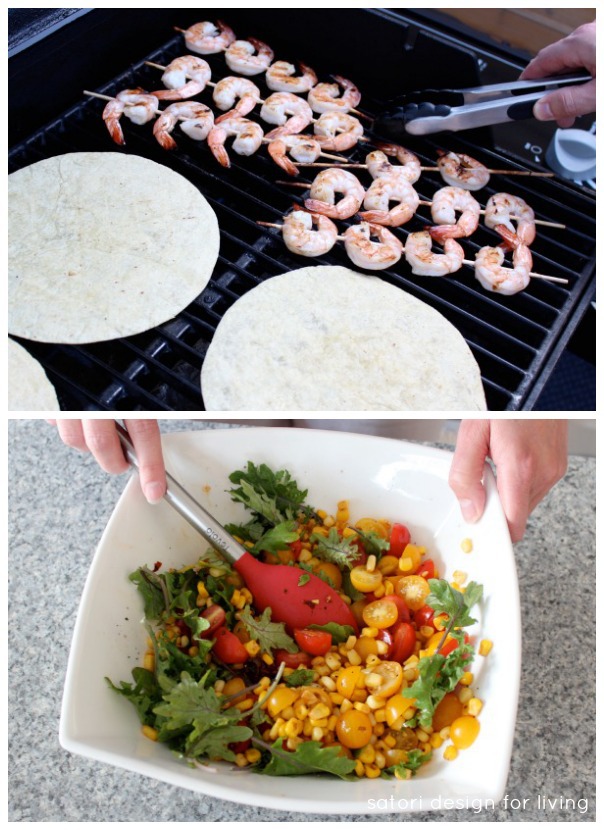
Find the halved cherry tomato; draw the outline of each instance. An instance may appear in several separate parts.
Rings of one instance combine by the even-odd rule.
[[[384,597],[383,599],[393,603],[396,605],[398,612],[398,622],[402,621],[409,622],[411,617],[409,609],[404,599],[400,596],[396,594],[392,594]]]
[[[300,667],[309,666],[311,662],[311,656],[304,651],[294,652],[293,653],[289,652],[284,649],[278,649],[274,651],[275,665],[279,666],[281,663],[285,663],[285,667],[288,668],[296,669]]]
[[[226,615],[224,610],[221,606],[214,604],[205,609],[200,616],[209,622],[210,627],[201,632],[200,637],[203,638],[212,638],[217,630],[225,625]]]
[[[398,662],[390,661],[384,661],[371,668],[372,673],[379,674],[382,678],[382,684],[373,691],[374,696],[382,698],[389,698],[399,690],[403,683],[403,670],[401,666]]]
[[[350,572],[350,579],[353,587],[358,591],[365,593],[373,592],[383,581],[383,574],[378,570],[368,571],[364,565],[360,565],[354,567]]]
[[[404,599],[409,609],[413,611],[419,610],[425,603],[426,599],[430,592],[430,588],[426,580],[422,577],[415,575],[403,576],[396,584],[395,589],[396,593]]]
[[[430,626],[434,627],[434,610],[428,605],[421,606],[421,608],[414,612],[413,618],[416,626],[420,628],[423,626]]]
[[[395,603],[388,600],[388,598],[382,598],[369,603],[363,610],[363,620],[366,626],[382,629],[389,628],[398,620],[398,609]]]
[[[416,641],[415,630],[413,626],[408,622],[399,622],[393,628],[391,632],[392,644],[388,657],[388,659],[402,664],[414,653]]]
[[[405,547],[410,541],[410,533],[408,529],[405,525],[398,523],[393,523],[390,535],[390,543],[389,554],[390,554],[399,558],[403,553]]]
[[[332,641],[332,635],[328,632],[311,629],[294,629],[294,637],[299,647],[304,651],[314,656],[321,656],[327,653],[331,647]]]
[[[463,712],[463,705],[455,693],[449,691],[442,699],[435,708],[432,721],[432,726],[435,732],[439,732],[442,729],[452,724],[454,720],[462,716]]]
[[[218,659],[227,664],[243,663],[247,661],[249,657],[248,652],[236,635],[231,632],[225,627],[221,627],[215,633],[215,642],[212,649]]]
[[[337,591],[341,588],[343,579],[341,570],[339,568],[336,564],[331,562],[319,561],[312,568],[313,572],[321,578],[327,577],[327,579]]]
[[[427,580],[435,578],[435,565],[433,559],[426,559],[421,562],[416,571],[416,575],[420,576]]]

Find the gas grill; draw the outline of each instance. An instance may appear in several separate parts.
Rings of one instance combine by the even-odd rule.
[[[224,19],[240,38],[256,37],[272,45],[276,59],[307,62],[324,81],[336,73],[352,79],[363,93],[360,109],[371,116],[383,111],[390,97],[419,88],[461,87],[516,79],[523,61],[516,54],[474,34],[429,18],[425,11],[369,9],[93,10],[69,16],[43,35],[18,43],[9,59],[9,172],[49,157],[70,152],[122,152],[140,155],[168,166],[194,183],[215,209],[221,231],[220,255],[211,281],[201,295],[176,318],[137,336],[80,346],[18,341],[41,362],[57,390],[63,410],[204,410],[199,378],[204,357],[221,317],[245,292],[274,275],[312,264],[352,266],[340,244],[326,255],[312,260],[290,254],[277,231],[258,226],[257,221],[279,222],[295,201],[301,204],[305,191],[279,182],[287,178],[263,149],[250,158],[230,153],[232,168],[222,169],[207,149],[176,130],[177,151],[164,152],[153,137],[150,124],[140,128],[124,121],[125,148],[112,143],[101,117],[103,102],[82,95],[85,88],[112,96],[124,88],[161,89],[161,72],[146,65],[145,60],[165,65],[188,50],[174,26],[185,28],[201,19]],[[568,280],[568,285],[533,279],[528,289],[509,298],[483,291],[468,266],[447,278],[415,278],[404,260],[378,276],[434,307],[460,330],[480,366],[489,410],[531,410],[562,353],[595,298],[595,196],[590,187],[561,179],[493,174],[487,187],[475,194],[483,205],[492,193],[506,191],[526,199],[539,219],[567,225],[565,230],[540,226],[533,248],[533,271]],[[531,123],[409,139],[406,144],[426,166],[434,166],[439,148],[470,154],[494,169],[544,172],[538,151],[548,139],[535,130],[554,130],[555,126]],[[496,242],[494,233],[482,227],[469,239],[461,240],[468,259],[473,259],[479,247]],[[415,186],[424,200],[444,184],[438,173],[424,172]],[[216,80],[230,73],[222,55],[206,56]],[[420,208],[416,217],[401,229],[403,235],[430,222],[429,209]],[[360,146],[346,154],[351,162],[363,162],[367,150]],[[310,183],[316,172],[307,168],[298,179]],[[208,89],[197,99],[212,104]],[[259,75],[252,80],[268,95]],[[358,174],[366,187],[370,180],[362,171]]]

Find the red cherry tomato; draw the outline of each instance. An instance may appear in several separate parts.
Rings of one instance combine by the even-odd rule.
[[[392,645],[388,656],[388,660],[402,664],[414,653],[416,641],[415,630],[413,626],[408,622],[398,622],[391,630]]]
[[[249,654],[237,636],[231,632],[225,627],[221,627],[215,633],[215,641],[212,650],[218,659],[227,664],[244,663],[249,659]]]
[[[383,597],[384,600],[394,603],[397,607],[398,611],[398,622],[402,621],[406,622],[410,622],[410,611],[405,601],[402,597],[395,594],[394,594]]]
[[[419,629],[423,626],[433,626],[434,618],[434,610],[428,605],[424,605],[414,613],[413,618],[416,625]]]
[[[311,655],[303,651],[291,653],[283,649],[278,649],[274,651],[275,665],[278,666],[282,663],[285,663],[285,667],[295,669],[302,667],[309,666],[311,662]]]
[[[433,579],[435,574],[435,565],[433,559],[426,559],[420,563],[415,573],[420,576],[427,580],[429,579]]]
[[[328,652],[332,643],[332,636],[328,632],[311,629],[294,629],[294,637],[299,647],[304,651],[313,656],[322,656]]]
[[[408,529],[404,524],[396,523],[392,525],[390,537],[390,547],[388,552],[389,554],[397,557],[401,557],[406,546],[410,541],[410,533]]]
[[[297,560],[301,552],[302,548],[302,544],[301,540],[297,540],[289,544],[289,550],[293,553],[295,559]]]
[[[220,606],[214,603],[203,611],[200,616],[208,621],[211,626],[200,633],[200,638],[212,638],[217,630],[225,625],[226,617],[224,609]]]

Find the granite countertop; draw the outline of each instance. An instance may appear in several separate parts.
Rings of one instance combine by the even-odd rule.
[[[235,804],[199,794],[68,753],[59,745],[58,728],[65,672],[78,605],[95,548],[127,478],[105,475],[91,458],[63,446],[54,429],[43,420],[13,420],[9,422],[9,703],[8,821],[287,821],[292,814]],[[505,800],[491,810],[462,809],[409,815],[409,819],[428,821],[595,821],[595,458],[570,457],[567,474],[532,514],[524,540],[515,546],[524,624],[521,690],[513,753]],[[399,821],[401,814],[373,814],[365,816],[304,815],[305,821]],[[161,421],[164,430],[208,427],[204,422]]]

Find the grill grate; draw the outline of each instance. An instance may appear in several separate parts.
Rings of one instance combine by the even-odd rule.
[[[277,221],[296,202],[301,202],[305,192],[275,182],[287,178],[263,149],[248,159],[231,154],[232,169],[222,170],[205,144],[198,145],[176,130],[177,150],[170,154],[160,149],[149,127],[137,127],[125,121],[126,148],[112,144],[101,119],[102,102],[90,98],[80,103],[11,150],[9,162],[11,172],[49,156],[75,151],[120,151],[144,156],[173,168],[196,185],[215,209],[221,231],[220,255],[212,279],[204,292],[174,320],[137,336],[81,346],[50,345],[19,340],[42,363],[58,391],[64,409],[159,410],[203,410],[199,379],[203,358],[222,315],[241,296],[268,277],[310,264],[351,265],[341,244],[314,261],[288,253],[278,231],[259,227],[256,220]],[[568,286],[533,279],[529,289],[513,297],[500,297],[483,291],[467,266],[449,278],[415,278],[404,260],[378,276],[423,300],[447,317],[462,333],[480,366],[490,411],[524,409],[572,332],[572,323],[588,302],[594,276],[595,222],[593,197],[561,180],[494,175],[486,188],[475,194],[483,205],[493,192],[506,191],[522,196],[534,209],[538,218],[567,224],[564,231],[540,227],[533,247],[534,271],[568,279]],[[469,153],[494,169],[523,169],[523,163],[475,142],[469,134],[410,139],[407,144],[426,166],[434,165],[438,147]],[[160,72],[139,61],[98,91],[111,96],[128,87],[161,88]],[[186,51],[178,35],[145,58],[163,65]],[[461,241],[469,260],[481,245],[495,244],[496,234],[481,226],[471,239]],[[424,172],[416,187],[422,199],[430,199],[443,182],[437,173]],[[362,69],[356,79],[363,93],[362,110],[376,115],[385,104],[362,86]],[[430,221],[429,208],[420,208],[416,217],[401,229],[403,236]],[[215,80],[229,73],[222,55],[208,56]],[[358,148],[345,154],[354,162],[364,162],[365,151]],[[355,171],[366,186],[370,180],[365,171]],[[308,170],[298,178],[310,182],[314,174]],[[211,105],[209,90],[197,98]],[[264,96],[271,93],[255,78]],[[285,56],[273,42],[277,58]]]

